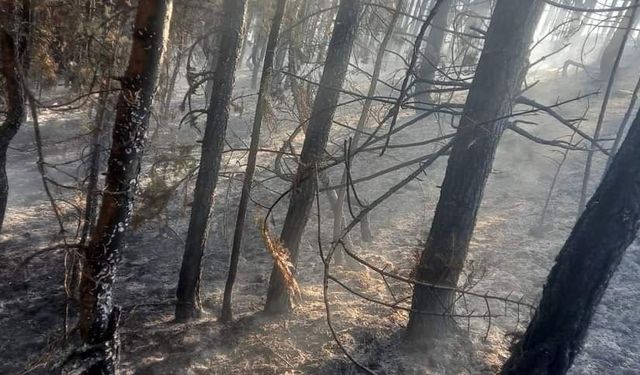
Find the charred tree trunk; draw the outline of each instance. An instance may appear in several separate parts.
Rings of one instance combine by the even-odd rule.
[[[110,94],[114,80],[107,78],[100,83],[101,91],[98,98],[94,126],[92,132],[85,187],[86,191],[84,211],[82,213],[82,225],[80,233],[80,246],[85,247],[88,243],[96,224],[101,192],[99,188],[100,175],[103,171],[106,160],[104,151],[109,149],[109,135],[110,125],[114,120],[114,97]],[[76,299],[79,299],[79,290],[82,270],[82,260],[80,254],[73,252],[70,256],[69,262],[70,266],[68,288]],[[100,59],[101,63],[98,68],[105,77],[111,77],[119,49],[116,44],[111,53],[102,55]],[[89,7],[88,12],[93,13],[92,7]]]
[[[224,22],[218,61],[213,78],[213,86],[215,90],[211,95],[207,116],[205,132],[202,144],[202,150],[185,249],[177,290],[177,303],[175,315],[177,321],[184,321],[192,319],[199,315],[200,309],[198,298],[202,256],[206,245],[214,191],[217,184],[229,114],[229,108],[235,76],[235,70],[241,46],[244,26],[245,0],[225,0],[223,6]]]
[[[606,78],[608,81],[593,137],[594,142],[592,142],[591,147],[587,153],[587,157],[585,165],[585,169],[578,209],[580,215],[584,209],[589,191],[589,184],[591,176],[591,172],[595,151],[596,143],[600,136],[610,98],[615,82],[616,75],[624,52],[625,47],[631,31],[631,26],[636,15],[636,6],[640,5],[640,0],[635,0],[634,6],[625,13],[625,17],[621,23],[625,25],[622,31],[617,30],[613,39],[615,40],[607,48],[613,45],[617,48],[615,51],[605,51],[604,54],[613,54],[613,60],[610,66],[600,68],[602,69],[608,69],[605,73],[601,70],[600,74],[607,74]]]
[[[276,50],[274,60],[274,69],[270,91],[270,95],[274,97],[282,99],[283,98],[285,75],[281,71],[285,70],[285,65],[288,49],[289,51],[288,44],[290,43],[282,43]]]
[[[130,217],[144,146],[144,139],[164,48],[167,37],[172,5],[171,0],[140,0],[134,26],[133,40],[128,67],[121,81],[122,86],[116,109],[116,117],[113,132],[113,138],[102,202],[97,225],[84,252],[84,265],[81,282],[79,329],[82,340],[89,349],[84,353],[84,374],[115,374],[117,365],[119,342],[117,332],[119,309],[114,304],[112,291],[118,265],[125,246],[125,233]]]
[[[265,107],[268,105],[267,98],[269,94],[273,70],[274,56],[278,41],[279,33],[287,0],[279,0],[277,4],[276,12],[273,19],[267,44],[258,97],[253,127],[247,166],[245,171],[242,191],[239,204],[231,255],[230,267],[224,293],[221,317],[222,322],[228,322],[232,320],[232,310],[231,301],[233,285],[235,281],[240,251],[241,247],[247,208],[255,169],[260,137],[260,133]]]
[[[311,110],[310,100],[308,100],[311,96],[307,94],[308,92],[300,81],[294,77],[298,72],[304,53],[303,48],[302,37],[306,34],[298,33],[295,30],[289,30],[287,70],[290,74],[287,79],[290,85],[294,103],[299,118],[301,122],[301,128],[306,129],[306,119],[309,118]],[[299,6],[296,10],[292,12],[294,16],[289,21],[288,30],[291,26],[293,20],[301,18],[305,15],[303,6]],[[304,23],[300,28],[304,31]],[[293,133],[291,138],[293,140]]]
[[[294,179],[289,206],[280,238],[285,247],[289,250],[291,262],[296,266],[300,241],[309,216],[317,187],[316,174],[318,163],[322,162],[338,99],[346,74],[354,41],[356,37],[361,8],[361,0],[341,0],[328,50],[327,58],[312,111],[300,159],[300,163]],[[291,311],[290,295],[286,284],[278,270],[274,267],[272,271],[265,309],[266,313],[275,314]]]
[[[4,89],[6,97],[6,116],[0,127],[0,233],[2,229],[7,205],[9,186],[6,171],[7,152],[10,142],[17,133],[24,119],[26,113],[23,80],[19,70],[21,58],[19,54],[20,49],[10,27],[15,24],[12,19],[16,10],[15,4],[11,1],[5,1],[0,4],[0,72],[4,80]]]
[[[607,160],[607,168],[609,167],[613,160],[614,155],[616,154],[624,137],[626,127],[632,115],[638,100],[638,96],[640,92],[640,78],[639,78],[633,91],[631,99],[628,107],[617,131],[615,139],[610,151],[610,154]]]
[[[95,127],[92,132],[91,148],[86,180],[86,191],[84,212],[82,214],[82,227],[80,233],[80,247],[86,246],[95,227],[98,213],[100,191],[98,186],[101,172],[102,172],[104,163],[103,151],[109,149],[107,136],[108,124],[113,120],[112,105],[108,91],[112,88],[109,80],[104,86],[106,91],[100,93],[98,101],[98,107],[95,118]],[[79,291],[82,269],[82,259],[77,253],[73,252],[70,257],[69,261],[70,265],[68,288],[75,299],[79,299]]]
[[[216,70],[220,54],[220,32],[212,34],[207,40],[206,48],[207,68],[207,73],[212,75]],[[205,100],[208,104],[211,99],[213,88],[213,77],[209,77],[205,85]],[[207,30],[212,30],[219,27],[222,22],[218,17],[210,19],[210,22],[207,26]]]
[[[580,350],[593,315],[600,300],[627,247],[633,242],[640,225],[640,138],[640,113],[638,113],[620,150],[615,156],[599,187],[591,199],[560,252],[546,282],[539,306],[524,336],[516,346],[502,371],[504,375],[551,374],[566,374]]]
[[[314,31],[308,36],[310,51],[304,54],[309,57],[309,61],[312,61],[315,55],[315,60],[321,62],[326,60],[328,51],[327,46],[324,42],[329,39],[332,32],[333,19],[335,14],[332,12],[324,12],[321,18],[320,17],[316,26],[317,31]],[[327,0],[327,8],[335,6],[337,0]]]
[[[162,117],[165,122],[169,122],[171,115],[171,103],[173,99],[175,88],[180,71],[184,55],[183,47],[181,43],[176,54],[172,72],[169,79],[167,90],[163,99]]]
[[[85,209],[83,215],[83,226],[82,226],[80,243],[84,246],[90,237],[91,232],[95,225],[99,200],[98,184],[103,162],[103,150],[108,149],[105,145],[106,142],[105,131],[108,122],[112,121],[112,114],[109,91],[111,90],[111,85],[109,82],[104,85],[105,91],[100,93],[98,101],[98,107],[95,118],[95,127],[93,130],[91,148],[86,187]]]
[[[601,81],[606,82],[610,77],[615,68],[618,52],[624,49],[624,45],[628,39],[628,35],[636,18],[636,7],[634,6],[626,10],[613,35],[603,50],[600,60],[600,68],[599,77]]]
[[[448,22],[447,22],[449,14],[454,4],[453,0],[444,0],[441,4],[434,18],[426,41],[421,63],[417,73],[416,95],[418,100],[422,105],[430,102],[431,98],[429,91],[432,85],[429,81],[433,81],[439,66],[446,33],[445,32]]]
[[[251,84],[251,88],[254,89],[257,87],[258,80],[258,76],[260,71],[261,63],[264,57],[265,53],[265,48],[266,38],[262,30],[262,20],[259,19],[256,26],[258,29],[256,32],[256,36],[250,57],[252,66]]]
[[[395,7],[395,11],[391,16],[391,20],[377,51],[370,83],[366,99],[364,103],[352,142],[351,149],[357,149],[359,145],[361,135],[364,130],[369,118],[370,113],[382,69],[382,65],[387,48],[397,24],[404,2],[404,0],[397,0]],[[348,187],[344,186],[337,190],[337,197],[334,210],[333,237],[333,241],[338,241],[345,226],[345,221],[343,211]],[[363,241],[368,242],[372,241],[369,225],[368,214],[360,224]],[[348,172],[345,167],[340,183],[341,186],[347,185]],[[344,262],[345,259],[342,252],[337,252],[335,258],[337,262]]]
[[[430,232],[416,274],[419,281],[450,287],[456,287],[460,273],[463,268],[486,181],[491,170],[497,146],[506,124],[505,118],[511,111],[513,98],[519,90],[526,71],[530,43],[544,4],[542,0],[498,0],[488,32],[485,44],[465,106],[453,145]],[[451,290],[420,286],[415,286],[412,304],[413,311],[410,315],[407,333],[410,340],[418,342],[445,333],[451,322],[447,316],[453,308],[455,293]]]

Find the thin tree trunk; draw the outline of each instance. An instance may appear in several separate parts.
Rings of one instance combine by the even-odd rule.
[[[229,108],[235,76],[235,70],[240,51],[244,26],[245,0],[225,0],[223,4],[224,24],[218,61],[213,79],[213,87],[217,90],[212,93],[207,115],[205,132],[202,144],[202,151],[195,189],[189,226],[177,290],[177,302],[175,314],[177,321],[186,321],[197,317],[202,309],[199,305],[198,298],[202,256],[206,245],[208,233],[214,191],[217,184],[229,114]]]
[[[607,18],[609,21],[600,28],[604,34],[603,39],[610,42],[606,46],[601,57],[601,65],[600,78],[604,81],[608,79],[617,51],[619,50],[623,35],[625,31],[632,23],[628,25],[626,24],[630,21],[628,17],[632,9],[630,8],[625,11],[619,11],[617,15],[614,11],[609,12]],[[626,0],[621,6],[624,7],[629,7],[629,3],[634,0]],[[613,7],[617,5],[617,0],[615,0],[607,6]]]
[[[85,201],[85,207],[82,226],[80,243],[84,246],[89,238],[97,217],[98,199],[98,184],[101,167],[102,152],[104,149],[104,135],[105,127],[110,118],[108,115],[109,109],[109,91],[111,88],[110,82],[105,85],[105,92],[100,93],[98,101],[98,108],[95,119],[95,128],[93,129],[91,149],[91,154],[89,164],[89,169],[87,179],[87,193]]]
[[[212,75],[216,70],[220,54],[220,33],[215,33],[209,37],[207,41],[207,72]],[[213,77],[210,77],[207,81],[205,85],[205,101],[210,102],[212,96],[213,86]],[[209,24],[208,23],[207,31],[210,31],[217,27],[219,28],[221,20],[217,18],[211,20]]]
[[[122,89],[117,103],[112,145],[99,217],[89,244],[84,251],[84,267],[81,282],[79,329],[82,340],[89,349],[83,355],[86,374],[115,374],[118,361],[119,341],[117,331],[120,310],[113,302],[113,286],[117,270],[125,244],[125,234],[130,218],[137,180],[141,165],[141,159],[144,148],[144,139],[154,92],[157,86],[159,71],[171,16],[172,4],[171,0],[140,0],[134,24],[133,42],[128,67],[121,81]]]
[[[298,74],[299,62],[302,58],[303,53],[301,45],[301,34],[296,32],[296,30],[289,30],[288,57],[287,65],[288,71],[291,74],[288,78],[291,88],[294,105],[298,113],[298,117],[302,123],[298,129],[306,129],[306,121],[309,117],[311,112],[310,105],[311,98],[301,83],[294,76]],[[304,8],[300,7],[295,10],[293,19],[300,19],[304,14]],[[292,134],[290,140],[296,135]],[[292,19],[289,23],[293,23]],[[304,25],[297,27],[303,27]]]
[[[589,183],[594,154],[596,150],[595,147],[595,142],[598,142],[604,121],[609,100],[615,81],[616,74],[625,48],[626,43],[629,37],[632,25],[636,15],[636,7],[640,2],[640,0],[636,0],[634,6],[625,13],[624,27],[620,36],[617,32],[613,39],[617,41],[613,44],[618,48],[613,63],[608,72],[601,72],[601,74],[607,74],[608,81],[603,101],[596,126],[593,137],[594,142],[592,143],[587,155],[579,204],[578,209],[579,215],[583,211],[587,200]]]
[[[339,197],[336,191],[331,189],[333,185],[328,175],[324,170],[318,174],[320,184],[325,189],[325,194],[329,202],[329,204],[334,215],[333,232],[333,239],[335,240],[341,234],[343,228],[347,225],[344,213],[344,198],[342,205],[338,206]],[[333,259],[339,264],[344,264],[349,260],[345,258],[343,252],[339,251]],[[342,243],[349,248],[353,247],[350,235],[346,234],[342,239]],[[336,234],[336,230],[340,230],[340,233]],[[343,183],[340,188],[344,187]],[[337,222],[337,229],[336,229],[336,220]]]
[[[582,345],[594,313],[626,249],[634,240],[640,225],[640,138],[640,111],[619,151],[615,156],[599,187],[576,224],[559,254],[547,279],[539,306],[524,336],[516,346],[501,373],[506,375],[549,374],[565,374],[571,366]]]
[[[417,17],[422,18],[425,14],[431,2],[430,0],[422,0],[422,2],[416,14]],[[420,22],[416,20],[414,20],[413,27],[412,25],[411,32],[412,34],[416,34],[419,32],[420,26]]]
[[[614,157],[617,152],[624,137],[626,126],[635,108],[636,103],[638,99],[638,95],[640,91],[640,78],[639,78],[634,89],[628,108],[618,129],[614,143],[612,146],[609,157],[607,160],[607,167],[609,167]]]
[[[498,0],[487,35],[486,41],[454,140],[433,222],[416,273],[418,280],[455,288],[463,268],[486,182],[491,170],[498,143],[506,124],[506,119],[498,120],[511,112],[513,97],[517,94],[526,73],[530,43],[544,5],[542,0]],[[446,333],[451,325],[448,315],[452,312],[455,294],[452,290],[415,286],[413,296],[412,309],[419,312],[411,312],[407,329],[408,339],[420,343],[432,337]]]
[[[258,28],[256,38],[252,50],[251,56],[250,56],[252,64],[251,89],[255,89],[257,85],[258,81],[258,75],[260,71],[261,62],[262,62],[265,52],[264,44],[266,41],[261,29],[261,20],[259,20],[256,26]]]
[[[164,121],[168,121],[171,114],[171,104],[173,97],[177,80],[178,78],[181,67],[184,54],[182,50],[182,45],[180,45],[178,51],[176,55],[172,73],[169,79],[167,91],[166,90],[162,111],[162,117]]]
[[[346,74],[354,41],[356,37],[361,8],[361,0],[341,0],[328,50],[327,58],[313,108],[300,159],[300,163],[294,179],[290,202],[281,235],[281,241],[290,253],[290,259],[295,267],[297,261],[300,241],[309,216],[317,187],[316,174],[318,163],[322,162],[339,96]],[[286,284],[278,270],[274,267],[272,271],[265,309],[266,313],[275,314],[284,313],[291,310],[291,304],[289,292]]]
[[[7,111],[5,119],[0,126],[0,233],[3,225],[7,205],[9,188],[6,170],[7,152],[10,142],[17,133],[26,115],[23,80],[19,70],[21,58],[18,47],[10,29],[15,23],[12,18],[16,11],[14,1],[5,1],[0,4],[0,73],[3,77]]]
[[[372,73],[371,80],[366,99],[364,103],[352,142],[351,149],[357,149],[361,135],[367,123],[374,97],[376,93],[378,81],[381,73],[384,56],[396,26],[404,0],[397,0],[395,7],[396,11],[392,15],[386,32],[379,46],[374,64],[374,69]],[[342,233],[344,226],[343,208],[348,187],[342,187],[337,190],[336,211],[334,212],[333,235],[333,240],[337,241]],[[372,240],[366,234],[370,234],[370,229],[363,226],[368,225],[368,220],[361,222],[362,231],[364,235],[362,240]],[[347,172],[346,168],[343,172],[340,184],[341,186],[347,184]],[[337,255],[336,260],[341,260],[340,251]]]
[[[108,132],[110,128],[108,124],[114,120],[112,97],[110,93],[113,80],[107,79],[100,84],[103,91],[99,94],[95,118],[95,122],[91,140],[89,165],[87,170],[85,203],[80,234],[80,246],[85,247],[88,243],[92,232],[96,225],[100,196],[99,186],[100,174],[104,167],[103,152],[109,149]],[[69,262],[68,288],[76,299],[79,299],[81,274],[82,270],[82,257],[76,252],[71,252]],[[114,64],[117,58],[119,47],[117,43],[113,48],[111,56],[105,56],[99,68],[107,78],[113,74]],[[88,6],[88,12],[93,13],[92,6]]]
[[[270,92],[270,88],[273,70],[274,56],[278,41],[279,33],[287,0],[279,0],[277,4],[276,12],[273,19],[267,44],[258,97],[253,127],[247,166],[245,171],[243,185],[239,205],[231,254],[230,266],[227,281],[225,287],[222,308],[221,318],[222,322],[228,322],[232,320],[232,301],[231,303],[233,285],[236,277],[239,257],[241,247],[247,208],[255,169],[260,137],[261,126],[265,108],[268,105],[267,98]]]
[[[289,48],[288,47],[288,43],[282,43],[277,49],[275,54],[274,63],[274,70],[270,91],[271,89],[270,95],[276,97],[276,98],[281,97],[284,91],[284,86],[285,76],[281,72],[285,67],[285,62]],[[267,46],[268,49],[268,43]]]
[[[418,82],[416,85],[416,95],[421,105],[431,102],[431,96],[428,92],[432,86],[428,81],[433,81],[438,70],[438,66],[440,63],[442,51],[446,34],[444,30],[447,28],[449,14],[454,5],[454,0],[444,0],[434,18],[426,41],[424,50],[417,76]]]
[[[86,247],[96,223],[100,192],[98,188],[100,173],[102,169],[102,158],[103,150],[107,149],[105,146],[106,123],[111,121],[111,116],[107,116],[109,101],[109,92],[103,92],[99,94],[98,107],[95,118],[95,127],[92,132],[91,148],[86,187],[85,204],[80,235],[80,247]],[[70,256],[69,263],[68,288],[74,298],[79,298],[81,274],[82,272],[82,259],[76,252],[72,252]],[[106,86],[108,91],[110,88],[110,82]]]
[[[332,31],[332,21],[335,15],[331,12],[324,12],[322,17],[320,17],[317,27],[318,32],[314,32],[311,36],[309,43],[312,49],[309,53],[306,54],[311,62],[314,55],[316,61],[321,62],[325,61],[327,56],[328,50],[323,42],[330,38]],[[329,7],[334,6],[337,0],[329,0],[328,3]],[[320,39],[321,43],[318,43],[318,39]]]

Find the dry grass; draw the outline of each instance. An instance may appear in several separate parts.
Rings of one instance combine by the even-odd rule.
[[[290,260],[290,253],[283,243],[279,240],[269,231],[266,219],[262,219],[261,222],[260,232],[266,248],[274,260],[274,265],[280,274],[290,292],[290,295],[297,301],[300,297],[300,287],[294,275],[294,266]]]

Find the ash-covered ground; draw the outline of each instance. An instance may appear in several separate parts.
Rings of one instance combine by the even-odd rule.
[[[224,160],[229,175],[219,183],[211,233],[203,271],[202,298],[208,314],[196,322],[180,325],[172,323],[174,296],[187,226],[190,184],[175,195],[165,215],[148,221],[132,230],[117,282],[116,302],[123,307],[122,336],[122,370],[124,374],[350,374],[359,372],[343,355],[328,331],[321,287],[322,266],[316,241],[317,216],[312,215],[302,247],[298,279],[302,288],[302,299],[294,314],[283,319],[269,320],[260,315],[272,262],[253,220],[249,220],[234,299],[236,322],[226,326],[217,321],[240,188],[243,155],[230,155]],[[504,136],[486,192],[470,252],[470,268],[483,271],[473,291],[505,296],[509,294],[535,304],[552,263],[575,221],[585,154],[572,151],[561,171],[546,222],[540,228],[538,219],[560,156],[559,150],[537,144],[509,131]],[[61,240],[37,170],[32,128],[29,121],[16,137],[9,155],[10,200],[5,232],[0,237],[0,315],[0,373],[54,373],[44,363],[58,360],[66,306],[62,287],[65,256],[57,250],[38,254],[38,250]],[[522,330],[527,317],[523,312],[518,318],[511,305],[507,317],[461,321],[458,336],[425,353],[403,348],[401,335],[406,322],[406,313],[364,301],[332,284],[329,294],[332,321],[342,343],[358,360],[381,374],[494,374],[506,358],[512,332]],[[640,245],[630,247],[596,314],[584,349],[572,370],[576,374],[640,374],[640,339],[638,299],[640,280]],[[356,230],[352,237],[357,252],[371,262],[400,274],[410,274],[433,214],[446,161],[440,160],[418,179],[412,182],[371,213],[374,242],[363,242]],[[44,111],[41,115],[46,159],[55,163],[73,159],[83,147],[83,139],[67,140],[86,131],[90,119],[81,114],[60,114]],[[530,96],[548,105],[599,88],[590,75],[581,71],[564,78],[557,70],[541,69],[533,75],[541,82],[529,91]],[[390,288],[398,299],[411,295],[410,287],[400,284],[387,285],[376,273],[364,269],[335,267],[335,274],[355,289],[374,297],[391,301]],[[353,170],[356,179],[435,150],[431,147],[391,149],[383,159],[370,152],[356,158]],[[631,69],[627,67],[613,95],[604,134],[613,134],[626,109],[634,80]],[[359,194],[370,202],[413,170],[414,165],[358,185]],[[592,131],[598,113],[600,97],[596,96],[559,107],[558,111],[569,117],[579,117],[589,107],[582,129]],[[572,132],[542,113],[525,117],[538,125],[523,125],[531,132],[549,139],[569,136]],[[410,143],[440,134],[440,129],[432,118],[393,136],[392,144]],[[229,143],[239,147],[249,140],[250,110],[231,116]],[[190,144],[201,135],[191,128],[163,127],[157,139],[170,145]],[[256,187],[252,198],[268,206],[287,185],[285,181],[272,180]],[[278,148],[290,133],[292,125],[283,120],[265,132],[264,147]],[[322,199],[320,218],[323,240],[330,243],[330,211],[326,199]],[[248,93],[249,71],[241,69],[236,87],[237,94]],[[337,114],[342,123],[354,123],[360,111],[346,107]],[[146,156],[147,165],[170,150],[152,146]],[[283,221],[287,200],[274,211],[276,227]],[[68,327],[74,326],[74,304],[68,306]],[[598,154],[595,165],[598,176],[606,159]],[[272,165],[273,155],[261,155],[260,165]],[[249,215],[260,219],[265,211],[254,206]],[[337,140],[346,133],[337,126],[331,137]],[[470,309],[483,308],[484,301],[469,301]],[[329,172],[334,181],[340,178],[341,169]],[[399,120],[406,121],[415,114],[408,110]],[[270,171],[261,168],[258,177],[264,179]],[[246,110],[255,104],[250,98],[243,103]],[[51,177],[64,180],[63,174],[51,171]],[[72,238],[76,229],[69,227],[65,237]],[[65,212],[72,223],[73,212]]]

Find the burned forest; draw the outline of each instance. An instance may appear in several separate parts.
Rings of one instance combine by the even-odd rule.
[[[514,375],[640,374],[640,66],[640,0],[0,0],[0,374],[128,375],[281,374],[491,374]]]

